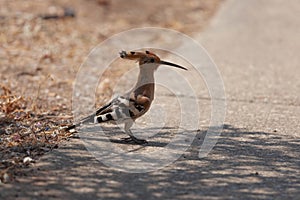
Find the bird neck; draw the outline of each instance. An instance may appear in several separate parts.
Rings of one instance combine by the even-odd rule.
[[[134,88],[134,93],[137,95],[141,95],[149,97],[152,101],[154,97],[155,84],[154,75],[155,68],[151,68],[143,67],[144,68],[140,68],[140,71],[138,76],[138,80]]]

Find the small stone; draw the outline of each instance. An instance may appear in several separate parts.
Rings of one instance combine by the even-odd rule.
[[[23,163],[25,163],[25,164],[35,161],[30,157],[26,157],[23,159]]]
[[[8,173],[4,173],[3,176],[3,183],[8,183],[10,181],[10,177]]]

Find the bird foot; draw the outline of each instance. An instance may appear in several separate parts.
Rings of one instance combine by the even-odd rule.
[[[126,138],[122,138],[123,141],[128,142],[133,142],[137,144],[145,144],[149,143],[145,140],[136,138],[136,137],[131,136],[131,137]]]

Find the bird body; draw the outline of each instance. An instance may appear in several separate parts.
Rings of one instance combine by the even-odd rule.
[[[160,60],[158,56],[153,53],[148,51],[142,52],[130,52],[120,51],[120,57],[124,59],[136,60],[139,64],[140,72],[138,76],[138,79],[134,87],[128,92],[111,100],[108,104],[106,104],[100,108],[93,114],[83,119],[78,123],[69,127],[65,130],[70,130],[81,124],[92,122],[97,123],[110,122],[119,124],[124,122],[125,126],[124,125],[125,132],[131,137],[124,139],[127,141],[133,141],[136,143],[142,144],[148,142],[145,140],[139,139],[134,136],[130,130],[131,127],[136,119],[144,115],[150,108],[152,102],[154,98],[155,85],[154,78],[154,73],[160,64],[168,65],[186,70],[188,70],[183,67],[176,64]]]

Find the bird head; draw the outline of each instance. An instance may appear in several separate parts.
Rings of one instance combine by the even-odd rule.
[[[187,70],[186,68],[176,64],[169,62],[161,60],[158,56],[153,53],[149,51],[141,52],[131,51],[129,52],[123,51],[120,52],[120,57],[124,59],[134,60],[138,62],[140,66],[141,66],[145,64],[154,64],[153,66],[157,67],[156,68],[160,65],[167,65],[185,70]]]

